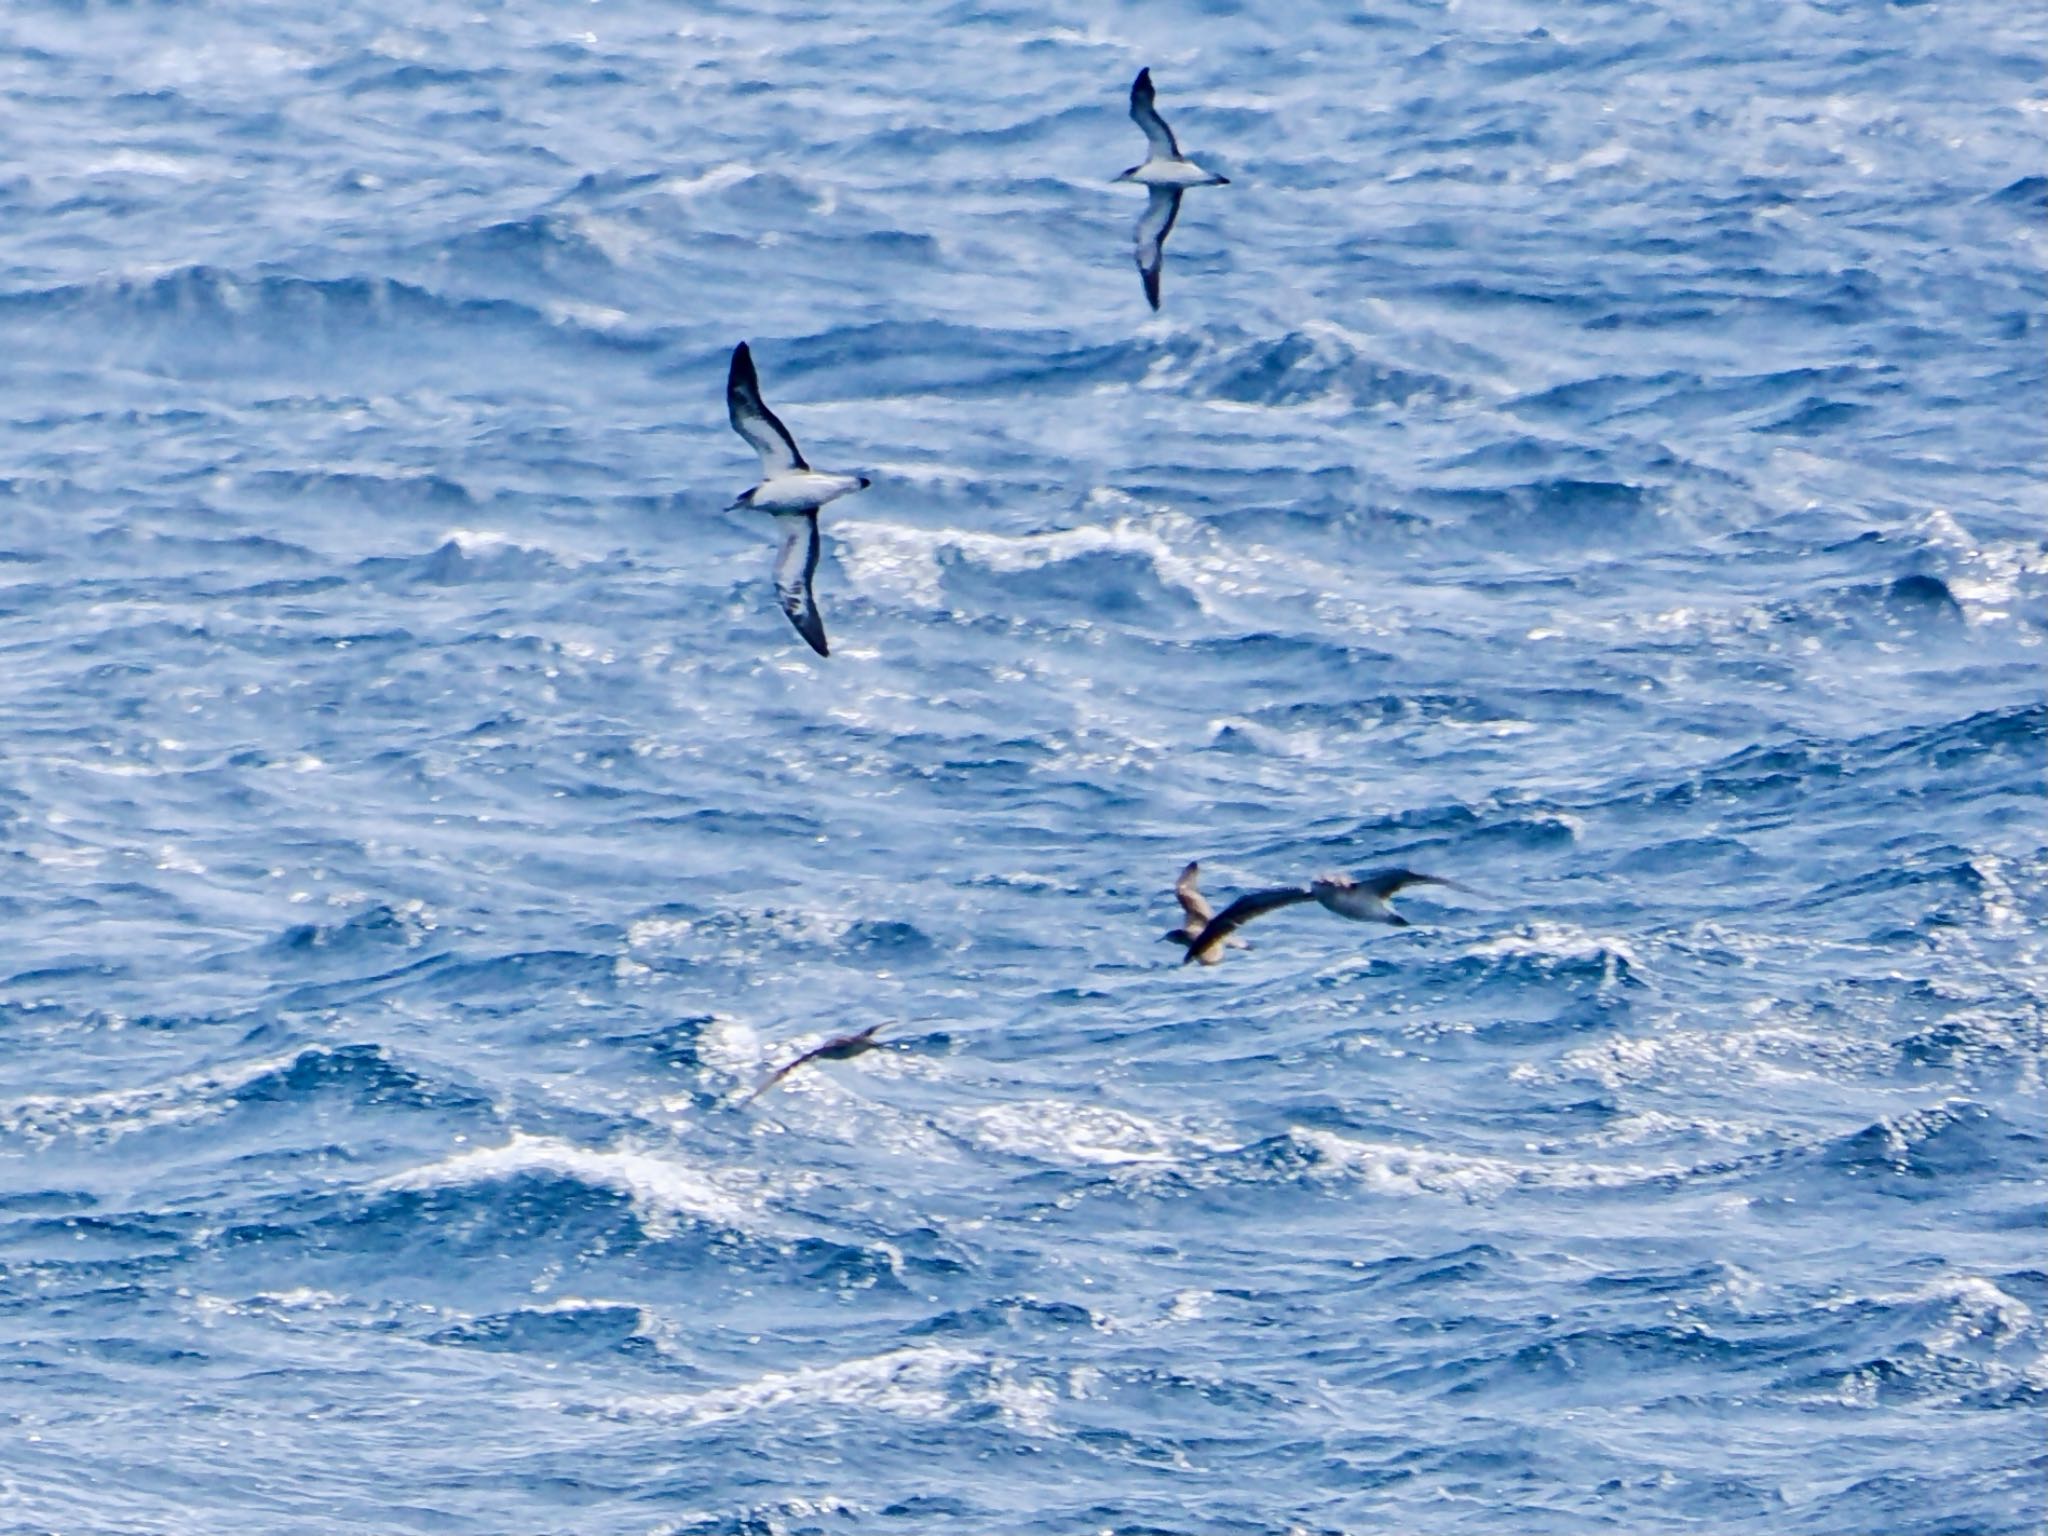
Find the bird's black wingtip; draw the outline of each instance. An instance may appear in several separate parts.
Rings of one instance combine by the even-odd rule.
[[[1134,98],[1140,95],[1151,91],[1153,87],[1148,66],[1141,69],[1135,78],[1131,90]]]
[[[812,615],[803,615],[785,610],[793,628],[809,647],[821,658],[829,655],[828,643],[822,623]]]

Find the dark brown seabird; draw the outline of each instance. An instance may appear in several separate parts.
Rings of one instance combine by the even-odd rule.
[[[1184,913],[1184,924],[1161,935],[1163,939],[1181,945],[1204,965],[1213,965],[1220,962],[1225,944],[1219,942],[1197,956],[1193,948],[1194,942],[1212,921],[1212,909],[1199,888],[1200,862],[1190,861],[1181,872],[1174,887],[1174,893]],[[1228,939],[1227,947],[1243,946],[1243,940]]]
[[[877,1047],[880,1043],[874,1037],[886,1024],[876,1023],[857,1033],[835,1037],[806,1052],[775,1071],[742,1100],[739,1107],[745,1107],[770,1090],[796,1069],[813,1061],[850,1059]]]

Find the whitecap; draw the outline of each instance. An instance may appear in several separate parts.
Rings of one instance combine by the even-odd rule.
[[[687,1218],[745,1231],[758,1230],[763,1222],[765,1201],[758,1179],[744,1186],[729,1172],[714,1173],[671,1157],[627,1146],[595,1148],[518,1131],[503,1145],[457,1152],[448,1158],[381,1179],[374,1188],[412,1190],[507,1180],[529,1173],[551,1173],[626,1196],[650,1237],[673,1235],[680,1219]]]
[[[750,1381],[703,1391],[637,1394],[612,1400],[610,1410],[618,1414],[660,1417],[693,1428],[761,1414],[783,1416],[809,1408],[844,1408],[915,1418],[940,1418],[949,1412],[954,1402],[948,1386],[960,1372],[984,1366],[983,1355],[947,1346],[909,1346],[843,1362],[768,1372]]]
[[[1105,1166],[1184,1163],[1200,1153],[1226,1150],[1231,1143],[1202,1136],[1177,1126],[1116,1109],[1045,1099],[991,1106],[966,1113],[956,1122],[968,1137],[989,1150],[1061,1163]]]
[[[45,1146],[62,1135],[99,1136],[112,1140],[139,1131],[202,1120],[224,1113],[236,1091],[266,1076],[289,1069],[307,1050],[296,1046],[286,1052],[214,1067],[196,1069],[145,1087],[77,1094],[30,1094],[0,1109],[0,1129]]]
[[[1603,1165],[1560,1158],[1527,1163],[1499,1157],[1450,1153],[1395,1143],[1357,1140],[1323,1130],[1298,1128],[1289,1133],[1294,1141],[1312,1151],[1328,1174],[1359,1181],[1373,1193],[1406,1198],[1428,1195],[1446,1195],[1469,1201],[1489,1199],[1519,1188],[1596,1189],[1624,1187],[1687,1172],[1687,1165]]]
[[[1617,936],[1596,933],[1571,924],[1538,921],[1494,938],[1480,940],[1465,947],[1461,953],[1474,958],[1525,958],[1568,963],[1596,962],[1603,967],[1603,982],[1619,981],[1622,970],[1641,972],[1642,964],[1630,942]],[[1571,818],[1562,818],[1564,826],[1576,836],[1578,829]]]

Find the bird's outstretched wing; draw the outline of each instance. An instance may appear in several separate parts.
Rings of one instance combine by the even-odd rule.
[[[1182,197],[1182,189],[1156,186],[1150,189],[1148,202],[1136,225],[1135,256],[1148,302],[1154,311],[1160,308],[1160,277],[1163,260],[1163,244],[1177,217]]]
[[[829,655],[826,635],[812,589],[812,578],[820,558],[820,536],[816,511],[778,514],[777,519],[785,534],[774,564],[774,579],[781,607],[801,636],[819,656]]]
[[[805,1054],[779,1068],[762,1081],[746,1098],[740,1101],[739,1107],[744,1108],[772,1089],[797,1068],[816,1058],[816,1051]]]
[[[1355,885],[1384,900],[1405,888],[1416,885],[1437,885],[1475,895],[1484,894],[1453,880],[1421,873],[1402,867],[1386,867],[1360,872],[1352,877]]]
[[[1181,872],[1174,888],[1175,895],[1188,921],[1189,929],[1197,931],[1212,919],[1211,906],[1198,888],[1200,863],[1191,861]]]
[[[1317,899],[1311,888],[1298,886],[1272,889],[1247,894],[1236,899],[1205,926],[1189,944],[1184,963],[1195,961],[1202,954],[1220,947],[1236,929],[1256,917],[1280,908]]]
[[[762,400],[756,370],[746,341],[736,345],[730,364],[727,392],[730,425],[759,453],[764,477],[809,469],[787,428]]]
[[[1130,114],[1147,138],[1154,159],[1179,159],[1180,153],[1174,135],[1156,109],[1154,88],[1148,67],[1141,70],[1133,82],[1130,98]]]

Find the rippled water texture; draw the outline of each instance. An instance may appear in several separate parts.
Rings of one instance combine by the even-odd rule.
[[[2044,52],[2048,22],[2025,4],[900,6],[19,3],[0,13],[0,851],[0,1530],[84,1533],[1512,1532],[2037,1533],[2048,1518],[2044,1012]],[[724,420],[724,360],[740,338],[812,460],[877,482],[828,510],[818,589],[835,654],[815,660],[774,606],[771,529],[725,506],[757,469]],[[1411,892],[1402,931],[1281,912],[1214,971],[1177,965],[1171,881],[1196,856],[1214,894],[1401,861],[1485,892]],[[1129,80],[1146,63],[1185,147],[1232,182],[1187,195],[1152,318],[1131,259]],[[878,1021],[890,1046],[737,1101],[795,1051]]]

